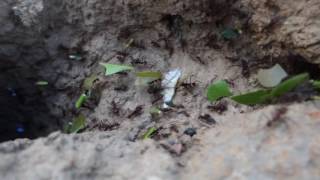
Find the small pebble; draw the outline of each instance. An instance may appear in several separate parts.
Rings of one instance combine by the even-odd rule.
[[[184,133],[184,134],[188,135],[192,137],[197,134],[197,132],[195,128],[189,128],[185,130]]]

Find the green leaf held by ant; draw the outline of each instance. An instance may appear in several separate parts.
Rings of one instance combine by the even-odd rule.
[[[112,64],[106,63],[100,63],[100,65],[101,65],[106,68],[104,69],[106,70],[105,73],[106,76],[115,74],[121,72],[135,69],[131,66],[123,65]]]
[[[86,124],[86,119],[84,115],[80,114],[79,116],[75,117],[72,123],[67,125],[67,127],[65,131],[67,132],[65,133],[76,133],[85,128]]]
[[[264,103],[270,99],[270,90],[258,90],[258,91],[246,93],[247,94],[238,95],[230,98],[238,103],[246,105],[253,105],[260,104]]]
[[[83,95],[82,93],[76,102],[75,107],[78,109],[82,107],[82,106],[88,98],[88,97],[84,92]]]
[[[304,82],[308,80],[309,80],[309,75],[308,73],[304,73],[292,77],[279,84],[279,85],[272,89],[271,94],[272,98],[281,96],[290,91],[291,91]]]
[[[143,140],[149,139],[157,130],[155,127],[150,127],[152,128],[149,128],[147,132],[143,135]]]
[[[224,97],[228,97],[232,95],[232,94],[230,90],[229,85],[228,86],[227,82],[222,80],[223,81],[219,81],[209,86],[207,92],[207,97],[210,102],[212,102],[220,99]]]

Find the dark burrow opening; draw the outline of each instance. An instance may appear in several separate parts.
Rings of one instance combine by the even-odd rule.
[[[42,87],[35,84],[39,78],[35,71],[29,68],[19,67],[11,61],[7,61],[4,59],[0,59],[0,108],[0,142],[11,140],[18,138],[28,138],[33,139],[40,136],[44,136],[53,131],[59,129],[60,125],[58,119],[50,114],[49,108],[46,105],[44,97],[45,93],[50,93],[49,87]],[[42,89],[46,88],[46,90]]]
[[[292,55],[292,54],[288,56],[288,62],[285,64],[282,65],[287,68],[291,74],[297,74],[307,72],[309,73],[311,78],[314,79],[320,79],[320,73],[318,65],[313,64],[308,62],[306,59],[301,56],[297,55]]]

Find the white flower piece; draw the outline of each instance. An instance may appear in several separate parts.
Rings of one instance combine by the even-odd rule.
[[[162,86],[164,90],[163,91],[163,102],[164,100],[163,108],[169,108],[168,103],[171,103],[174,95],[175,93],[175,88],[180,77],[181,77],[181,73],[182,74],[180,69],[175,69],[171,71],[170,71],[165,74],[163,79],[162,82]]]
[[[288,76],[288,75],[284,69],[278,64],[276,64],[276,65],[269,69],[263,69],[259,70],[257,77],[258,80],[261,85],[268,88],[277,86],[282,80]]]

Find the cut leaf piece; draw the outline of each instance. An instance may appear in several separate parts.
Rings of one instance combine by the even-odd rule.
[[[230,40],[237,38],[239,34],[237,30],[232,28],[227,28],[221,32],[221,36],[225,39]]]
[[[226,81],[222,80],[215,83],[208,87],[207,93],[207,97],[210,102],[212,102],[224,97],[228,97],[232,95],[232,93],[230,91],[229,86]]]
[[[152,128],[149,128],[147,132],[143,135],[143,140],[149,139],[156,131],[157,129],[154,127],[150,127]]]
[[[302,73],[304,74],[297,75],[283,82],[274,88],[272,89],[271,94],[272,97],[277,97],[281,96],[286,93],[293,90],[295,88],[299,85],[308,80],[309,78],[309,74],[307,73]]]
[[[145,86],[149,84],[147,83],[149,83],[162,78],[162,76],[161,72],[143,71],[145,72],[140,72],[136,73],[137,78],[135,84],[138,86]]]
[[[315,89],[320,89],[320,82],[318,79],[317,81],[313,81],[311,82]]]
[[[145,78],[150,78],[161,79],[162,75],[162,74],[161,72],[145,71],[144,72],[140,72],[136,73],[137,78],[138,77]]]
[[[69,55],[69,59],[73,60],[80,61],[83,59],[81,55],[77,54],[71,54],[73,55]]]
[[[92,75],[88,77],[84,80],[82,87],[83,85],[83,89],[88,91],[92,89],[94,82],[99,79],[97,75]]]
[[[134,41],[134,39],[130,39],[128,42],[128,43],[125,44],[125,49],[129,48],[133,43]]]
[[[282,80],[288,76],[288,75],[284,69],[278,64],[276,64],[276,65],[269,69],[263,69],[259,70],[257,77],[258,80],[261,85],[268,88],[277,86]]]
[[[68,133],[76,133],[82,129],[85,128],[86,124],[86,120],[84,115],[80,114],[81,115],[77,116],[69,126],[68,131]]]
[[[39,81],[35,83],[37,86],[47,86],[49,83],[46,81]]]
[[[159,116],[162,112],[159,108],[155,107],[154,107],[149,110],[151,111],[149,111],[152,116]]]
[[[129,70],[133,70],[134,68],[132,66],[120,65],[114,64],[104,63],[100,63],[100,65],[104,66],[106,70],[105,74],[106,76],[114,74],[125,71]]]
[[[83,93],[82,95],[81,93],[81,95],[76,102],[75,106],[78,110],[81,106],[82,108],[83,103],[87,100],[88,96],[87,95]]]
[[[248,93],[231,97],[231,99],[237,102],[238,103],[246,105],[253,105],[260,104],[265,102],[271,98],[270,95],[270,90],[259,90],[257,91]]]
[[[314,100],[320,100],[320,96],[315,96],[311,98]]]

